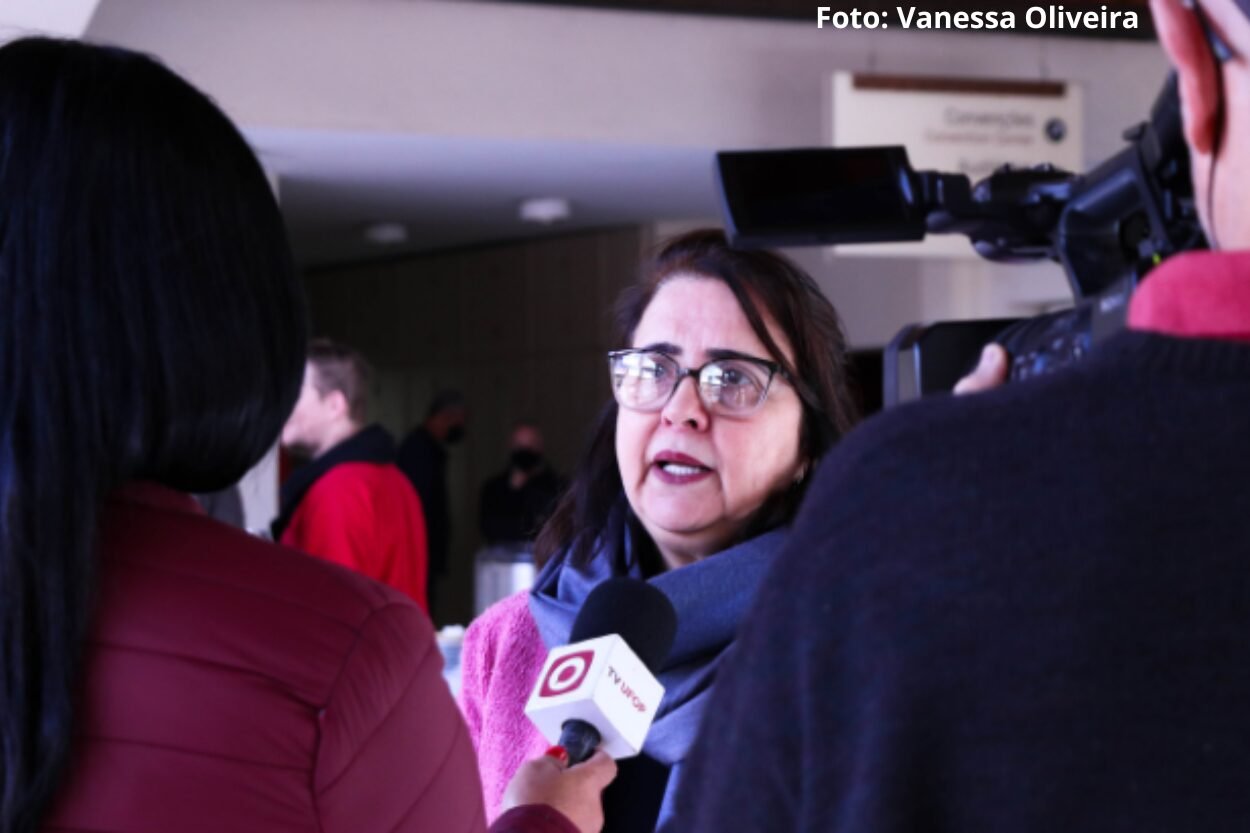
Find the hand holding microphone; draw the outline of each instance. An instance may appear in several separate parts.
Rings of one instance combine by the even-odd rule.
[[[677,630],[676,614],[669,599],[656,588],[638,579],[612,578],[597,585],[587,597],[573,625],[569,644],[552,650],[524,711],[546,739],[567,749],[572,765],[586,760],[597,747],[616,759],[638,755],[665,691],[654,675],[670,651]]]
[[[517,771],[504,794],[501,810],[506,813],[511,808],[528,804],[544,804],[561,813],[582,833],[598,833],[604,825],[602,790],[616,777],[617,767],[611,756],[598,751],[580,765],[570,768],[568,754],[562,747],[553,746],[545,755],[525,762]]]

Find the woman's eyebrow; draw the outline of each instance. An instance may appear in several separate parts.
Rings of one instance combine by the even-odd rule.
[[[712,360],[735,359],[742,359],[754,361],[772,361],[770,359],[726,348],[712,348],[707,351],[707,356]]]
[[[761,362],[771,362],[771,359],[727,348],[711,348],[705,352],[709,361],[716,361],[730,359],[737,359]],[[679,356],[683,354],[682,348],[669,342],[654,342],[634,349],[645,352],[655,352],[670,356]]]

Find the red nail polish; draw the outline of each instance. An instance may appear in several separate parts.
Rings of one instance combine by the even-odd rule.
[[[555,758],[560,761],[560,764],[567,765],[569,761],[568,751],[562,746],[558,745],[554,745],[547,749],[544,755]]]

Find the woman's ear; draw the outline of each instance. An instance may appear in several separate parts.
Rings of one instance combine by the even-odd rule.
[[[1162,45],[1177,73],[1186,141],[1195,154],[1210,154],[1216,146],[1221,89],[1217,74],[1220,70],[1213,55],[1204,30],[1198,18],[1199,11],[1180,0],[1151,0],[1153,19]]]

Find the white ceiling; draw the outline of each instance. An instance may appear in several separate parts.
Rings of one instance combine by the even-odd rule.
[[[307,267],[598,227],[715,217],[718,209],[713,174],[714,149],[615,144],[450,138],[283,129],[251,129],[246,134],[278,182],[278,190],[298,261]],[[547,227],[520,221],[518,213],[520,201],[533,197],[563,197],[571,202],[572,218]],[[410,233],[407,244],[382,246],[368,242],[363,235],[365,225],[384,221],[404,223]]]
[[[587,9],[525,3],[451,0],[100,0],[86,36],[155,54],[214,98],[247,133],[276,177],[298,260],[308,266],[394,256],[421,249],[457,247],[596,226],[716,218],[718,210],[711,169],[715,148],[811,146],[829,141],[829,77],[836,70],[1032,79],[1059,76],[1083,86],[1088,113],[1085,147],[1095,161],[1121,146],[1121,129],[1142,118],[1164,65],[1153,45],[950,33],[822,32],[806,21],[784,22]],[[516,211],[524,198],[564,197],[572,203],[573,218],[548,230],[521,224]],[[400,221],[411,230],[407,245],[382,249],[364,241],[363,227],[378,221]]]
[[[53,2],[46,0],[0,0],[0,40],[5,41],[30,34],[42,34],[61,37],[80,37],[86,29],[99,0],[57,0]]]

